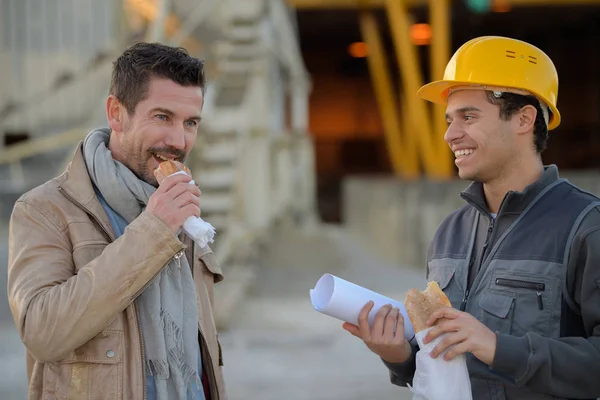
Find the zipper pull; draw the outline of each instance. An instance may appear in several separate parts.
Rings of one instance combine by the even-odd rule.
[[[539,310],[543,310],[543,304],[541,292],[538,291],[537,294],[537,301]]]
[[[467,289],[461,303],[460,309],[461,311],[465,311],[468,298],[470,290],[468,289]]]

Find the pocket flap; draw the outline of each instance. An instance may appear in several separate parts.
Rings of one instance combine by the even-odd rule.
[[[506,294],[492,293],[484,293],[481,298],[479,302],[480,307],[487,312],[500,318],[506,318],[510,310],[514,300],[514,297]]]
[[[220,265],[216,258],[215,254],[211,251],[212,252],[207,252],[201,255],[199,258],[202,263],[211,273],[213,273],[215,279],[215,283],[221,282],[224,278],[222,270]]]
[[[444,268],[438,268],[430,272],[428,281],[436,281],[440,287],[443,291],[449,284],[451,280],[455,273],[456,269],[455,267],[448,267]]]
[[[105,330],[89,341],[69,354],[61,363],[74,363],[81,362],[101,364],[116,364],[120,362],[122,358],[122,354],[123,332],[115,330]]]

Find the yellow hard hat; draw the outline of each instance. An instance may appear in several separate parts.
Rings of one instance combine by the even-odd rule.
[[[560,124],[561,116],[556,106],[558,91],[558,74],[552,61],[543,51],[528,43],[510,38],[494,36],[485,36],[470,40],[461,46],[454,54],[446,67],[443,79],[425,85],[419,89],[417,95],[423,99],[440,104],[446,103],[448,96],[452,89],[460,87],[479,88],[485,90],[502,91],[534,95],[550,109],[548,125],[549,131],[555,128]]]

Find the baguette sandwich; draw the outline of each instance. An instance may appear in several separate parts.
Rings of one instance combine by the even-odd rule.
[[[154,175],[157,180],[160,185],[164,179],[169,176],[176,172],[183,171],[191,177],[191,172],[189,168],[179,161],[170,160],[168,161],[164,161],[160,163],[158,168],[155,168]]]
[[[446,295],[440,288],[437,282],[433,281],[428,283],[426,289],[422,292],[417,289],[412,289],[408,291],[405,297],[405,307],[414,329],[415,333],[428,328],[427,322],[433,313],[440,308],[448,307],[452,307],[451,303]]]

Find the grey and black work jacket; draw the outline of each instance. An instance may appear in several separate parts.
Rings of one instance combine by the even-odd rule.
[[[500,400],[595,399],[600,396],[600,199],[559,178],[557,168],[553,165],[546,168],[540,179],[521,192],[509,192],[503,200],[496,218],[492,217],[486,205],[482,184],[474,182],[461,195],[468,204],[448,216],[440,225],[430,245],[428,256],[428,280],[436,280],[448,296],[454,308],[469,312],[498,335],[495,357],[490,367],[470,354],[466,354],[474,400]],[[415,369],[415,347],[411,358],[402,364],[387,364],[394,384],[405,386],[411,383]]]

